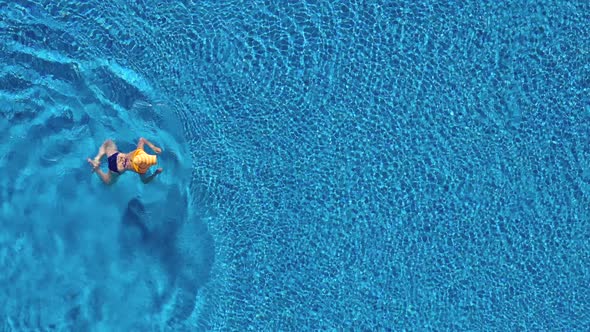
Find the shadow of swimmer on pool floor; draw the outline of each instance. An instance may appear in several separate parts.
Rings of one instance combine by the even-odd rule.
[[[154,310],[163,314],[170,325],[188,320],[194,311],[198,313],[197,296],[199,291],[209,280],[215,253],[213,238],[209,233],[204,221],[189,214],[187,198],[178,186],[169,188],[167,195],[170,199],[171,209],[176,212],[172,214],[153,204],[145,204],[138,196],[130,199],[121,217],[121,225],[118,238],[120,253],[120,262],[126,266],[136,266],[144,264],[152,271],[164,271],[154,288],[151,274],[139,274],[134,282],[139,285],[145,283],[151,295],[146,298]]]
[[[98,153],[94,159],[87,158],[88,163],[92,166],[93,170],[105,184],[112,184],[117,180],[118,176],[128,170],[138,173],[143,183],[149,183],[159,174],[163,171],[163,168],[156,169],[151,175],[147,175],[149,168],[157,163],[157,156],[148,154],[144,150],[145,143],[157,154],[161,153],[162,149],[153,144],[143,137],[139,139],[137,147],[134,151],[127,153],[123,153],[119,151],[115,143],[109,139],[104,142],[100,147]],[[107,156],[108,166],[108,170],[106,173],[100,169],[100,161],[105,154]]]

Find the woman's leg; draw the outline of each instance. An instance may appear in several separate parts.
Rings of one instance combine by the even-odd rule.
[[[108,157],[117,152],[118,152],[118,148],[115,143],[115,142],[109,139],[110,140],[106,140],[103,144],[105,151],[105,153],[107,156]]]
[[[107,157],[111,155],[116,152],[117,152],[117,147],[115,143],[112,140],[108,139],[101,145],[97,154],[93,161],[95,162],[93,163],[99,164],[102,157],[102,156],[107,155]]]
[[[110,171],[106,173],[104,172],[99,168],[98,167],[95,171],[100,179],[106,184],[110,184],[113,182],[113,178]]]

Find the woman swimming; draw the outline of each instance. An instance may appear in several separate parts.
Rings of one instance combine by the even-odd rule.
[[[138,173],[143,183],[148,183],[164,170],[160,167],[148,177],[146,174],[149,168],[157,163],[157,156],[147,154],[143,148],[146,143],[156,154],[160,154],[162,150],[144,138],[140,138],[136,150],[128,153],[119,152],[115,143],[111,140],[106,140],[99,149],[98,153],[94,159],[87,158],[87,160],[102,181],[106,184],[112,184],[118,177],[118,176],[128,170]],[[106,173],[100,169],[100,160],[106,154],[108,163],[108,172]]]

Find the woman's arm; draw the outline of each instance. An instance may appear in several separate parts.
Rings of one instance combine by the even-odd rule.
[[[144,148],[144,144],[146,144],[157,154],[161,153],[161,149],[150,142],[146,139],[142,137],[143,138],[140,138],[137,148],[139,149],[143,149]]]
[[[159,174],[164,170],[162,168],[158,168],[155,172],[148,176],[145,174],[139,174],[140,177],[143,183],[146,184],[150,182]]]

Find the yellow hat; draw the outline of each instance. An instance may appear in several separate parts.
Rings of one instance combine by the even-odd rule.
[[[149,168],[157,163],[157,155],[150,155],[146,153],[143,149],[137,149],[133,154],[131,158],[131,162],[136,172],[141,174],[146,173]]]

